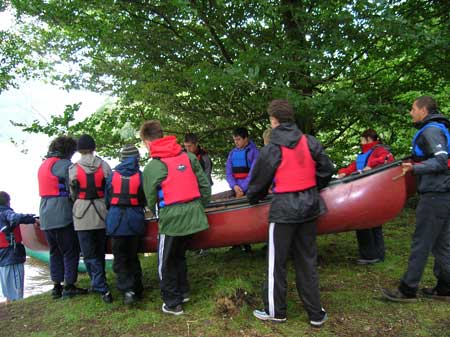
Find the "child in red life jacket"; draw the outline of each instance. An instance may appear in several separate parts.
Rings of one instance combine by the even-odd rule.
[[[338,171],[338,177],[342,178],[354,172],[362,172],[393,161],[394,157],[387,147],[383,145],[379,139],[378,134],[373,129],[366,129],[361,135],[361,146],[362,152],[358,154],[356,160],[347,167],[343,168]],[[372,264],[380,262],[384,260],[385,247],[384,246],[384,239],[381,225],[375,228],[358,230],[356,232],[360,257],[357,261],[358,264]]]
[[[183,314],[182,304],[189,301],[190,288],[187,278],[187,267],[185,254],[191,235],[209,228],[204,210],[204,206],[208,203],[211,195],[211,189],[208,179],[195,155],[189,152],[184,152],[174,136],[163,136],[163,132],[159,121],[147,121],[141,127],[140,136],[147,146],[152,160],[148,162],[143,172],[144,190],[148,206],[153,212],[157,208],[159,213],[158,258],[158,273],[163,302],[162,311],[168,314],[179,315]]]
[[[124,304],[133,304],[138,299],[142,298],[143,289],[142,278],[142,271],[138,254],[140,240],[145,230],[145,218],[144,214],[145,196],[143,190],[142,179],[142,175],[139,169],[139,150],[133,145],[126,145],[122,150],[120,155],[121,163],[115,167],[113,173],[106,181],[105,198],[106,204],[109,209],[106,219],[106,223],[107,235],[111,237],[112,245],[112,251],[114,256],[113,269],[117,276],[116,287],[122,292]]]
[[[26,255],[25,248],[22,243],[22,239],[20,229],[20,224],[33,224],[37,222],[32,214],[25,214],[15,213],[10,206],[10,197],[7,192],[1,191],[0,194],[0,284],[3,295],[7,300],[7,302],[19,300],[23,298],[24,286],[24,263],[26,259]]]
[[[74,228],[77,233],[86,268],[91,280],[91,291],[100,293],[104,302],[107,303],[112,303],[112,296],[106,281],[105,266],[105,253],[106,243],[105,220],[107,212],[104,196],[105,181],[112,173],[110,166],[103,160],[93,154],[96,147],[94,139],[88,135],[82,135],[78,140],[77,145],[77,149],[81,156],[80,160],[69,168],[69,176],[71,197],[74,201],[73,214]]]

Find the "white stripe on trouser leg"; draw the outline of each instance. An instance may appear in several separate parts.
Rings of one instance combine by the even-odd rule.
[[[158,270],[160,281],[162,281],[162,271],[163,261],[164,255],[163,257],[164,249],[165,234],[160,234],[159,238],[158,257],[159,261]]]
[[[269,314],[271,317],[275,317],[274,291],[274,270],[275,258],[274,235],[274,231],[275,223],[269,223],[269,243],[268,241],[269,246],[268,269],[268,296],[269,310]]]

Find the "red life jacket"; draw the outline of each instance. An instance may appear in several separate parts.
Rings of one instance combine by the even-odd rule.
[[[300,140],[293,149],[284,146],[280,146],[281,150],[281,162],[275,174],[274,181],[274,193],[296,192],[305,190],[316,186],[316,175],[315,162],[312,157],[308,146],[307,137],[303,135]]]
[[[168,172],[167,177],[161,183],[161,188],[162,194],[164,201],[160,200],[160,206],[191,201],[200,197],[200,193],[197,178],[192,168],[188,155],[182,151],[179,155],[173,157],[161,158],[159,159],[167,166]]]
[[[55,163],[61,159],[57,157],[52,157],[47,159],[43,162],[39,168],[38,172],[39,194],[42,197],[68,196],[69,192],[66,187],[65,183],[65,179],[57,176],[52,173],[52,169]]]
[[[77,198],[82,199],[96,199],[104,197],[104,186],[105,182],[103,170],[101,163],[94,173],[87,174],[83,167],[76,163],[77,170],[77,174],[78,188]]]
[[[9,247],[10,244],[6,237],[6,234],[2,232],[0,232],[0,248],[5,248]],[[15,243],[20,243],[22,242],[22,238],[20,228],[20,226],[17,226],[13,231],[15,239]]]
[[[131,176],[122,176],[119,172],[115,171],[113,174],[111,183],[112,187],[112,192],[111,205],[124,206],[139,206],[138,194],[139,188],[141,184],[141,176],[139,172],[137,172]]]

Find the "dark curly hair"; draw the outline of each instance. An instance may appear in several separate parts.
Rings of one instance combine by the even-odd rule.
[[[0,191],[0,204],[1,206],[5,206],[9,204],[10,200],[10,197],[8,193],[3,191]]]
[[[77,144],[74,138],[73,138],[69,136],[59,136],[56,138],[50,143],[49,148],[49,152],[53,153],[57,152],[60,157],[70,159],[75,152],[76,152]]]

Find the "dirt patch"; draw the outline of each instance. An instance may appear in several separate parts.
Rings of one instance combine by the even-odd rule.
[[[248,292],[244,289],[238,288],[232,296],[225,297],[221,297],[216,300],[216,310],[219,315],[227,317],[231,317],[237,315],[242,307],[246,304],[253,308],[257,306],[258,301],[255,295]]]

